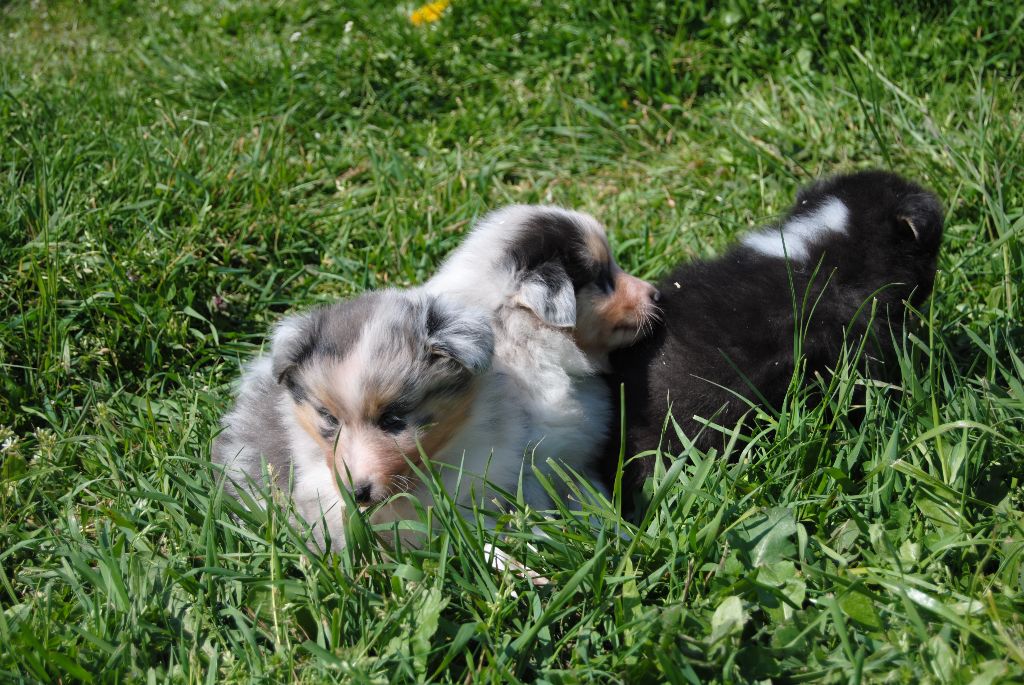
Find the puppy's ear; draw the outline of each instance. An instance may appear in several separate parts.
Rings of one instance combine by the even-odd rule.
[[[897,229],[904,238],[913,240],[924,249],[929,251],[937,249],[941,240],[943,225],[943,212],[941,204],[935,195],[926,191],[912,193],[901,199],[896,211],[897,223]]]
[[[576,301],[574,288],[571,279],[563,266],[559,262],[549,261],[528,272],[523,279],[515,299],[516,303],[531,310],[542,320],[549,325],[562,328],[573,328],[576,322]]]
[[[286,385],[298,401],[297,388],[297,381],[294,373],[301,361],[308,352],[311,337],[310,330],[313,324],[313,317],[308,314],[295,314],[282,319],[274,328],[271,338],[271,368],[273,376],[278,383]]]
[[[428,344],[433,355],[451,359],[474,374],[485,371],[490,367],[494,350],[494,337],[489,318],[484,312],[460,307],[439,297],[431,297],[428,302],[426,321]]]

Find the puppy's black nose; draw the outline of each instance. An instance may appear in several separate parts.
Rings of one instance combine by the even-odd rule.
[[[353,490],[353,497],[357,504],[367,504],[370,502],[372,489],[372,484],[364,481],[356,484]]]

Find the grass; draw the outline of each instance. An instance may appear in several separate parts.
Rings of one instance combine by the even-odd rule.
[[[550,2],[457,0],[436,24],[412,27],[406,6],[318,1],[15,2],[0,4],[0,614],[0,680],[59,682],[749,682],[1020,682],[1024,677],[1024,332],[1021,303],[1024,264],[1023,11],[1013,3],[835,3],[815,9],[804,3]],[[875,387],[846,367],[819,406],[797,393],[726,456],[685,450],[646,492],[653,506],[636,526],[599,507],[589,522],[519,510],[506,523],[514,551],[554,582],[543,589],[487,568],[482,550],[488,536],[454,514],[444,500],[430,515],[442,529],[423,550],[389,549],[354,519],[351,546],[339,556],[310,554],[276,510],[254,515],[223,494],[209,465],[209,447],[240,363],[258,351],[268,326],[284,312],[376,287],[424,281],[478,214],[507,202],[555,202],[592,211],[607,223],[623,266],[654,278],[679,260],[716,253],[740,232],[777,216],[803,182],[832,171],[873,166],[890,167],[936,189],[947,205],[947,229],[934,299],[903,345],[901,383]],[[867,385],[863,423],[846,421],[853,384]],[[531,523],[548,533],[527,550]]]

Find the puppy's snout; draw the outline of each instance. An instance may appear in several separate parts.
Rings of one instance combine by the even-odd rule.
[[[630,277],[630,284],[633,290],[635,306],[642,307],[649,304],[654,305],[658,305],[663,297],[654,285],[635,277]]]
[[[360,481],[354,485],[352,492],[353,498],[357,503],[363,505],[371,503],[372,485],[369,481]]]

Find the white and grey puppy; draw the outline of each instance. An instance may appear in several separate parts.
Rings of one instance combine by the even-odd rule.
[[[344,546],[342,486],[360,506],[377,505],[396,492],[407,491],[425,505],[431,503],[429,492],[411,473],[411,465],[420,462],[420,447],[441,469],[442,482],[461,504],[479,503],[488,496],[482,479],[513,493],[522,479],[525,503],[544,508],[551,502],[529,467],[530,458],[543,468],[548,457],[562,462],[601,487],[600,468],[595,459],[608,431],[612,402],[598,374],[610,351],[632,341],[649,328],[656,311],[654,287],[622,272],[612,259],[602,225],[588,215],[556,208],[515,206],[487,216],[424,288],[410,291],[383,291],[285,318],[274,331],[269,352],[245,371],[235,406],[223,419],[223,430],[213,445],[213,461],[223,465],[232,488],[267,485],[290,496],[321,547],[326,546],[325,525],[333,548]],[[372,510],[374,523],[415,517],[408,498],[396,498]],[[267,468],[274,482],[263,483]]]
[[[426,488],[411,476],[410,463],[420,462],[420,446],[431,457],[458,463],[463,454],[489,456],[492,438],[501,441],[503,417],[475,410],[479,401],[490,407],[501,384],[479,382],[491,366],[494,339],[488,317],[421,291],[385,290],[285,318],[274,330],[268,354],[256,360],[244,372],[233,409],[223,418],[223,430],[213,444],[213,460],[224,466],[231,492],[240,487],[257,491],[265,485],[292,498],[298,513],[311,525],[317,546],[325,547],[324,521],[333,547],[344,546],[343,508],[339,485],[350,489],[354,500],[361,505],[376,504],[397,491],[409,490],[427,505],[430,500]],[[410,502],[397,498],[374,511],[374,523],[413,517]],[[263,482],[268,469],[273,482]]]
[[[488,478],[507,487],[522,475],[525,502],[541,508],[549,503],[547,495],[523,461],[524,456],[544,470],[548,458],[568,466],[601,489],[599,456],[611,422],[612,405],[608,389],[598,373],[607,368],[609,352],[631,343],[650,330],[657,313],[658,292],[653,286],[624,272],[613,260],[603,226],[591,215],[557,207],[515,205],[487,215],[423,288],[492,315],[495,340],[493,367],[483,381],[502,390],[477,399],[474,410],[504,422],[503,432],[487,430],[508,453],[491,461]]]

